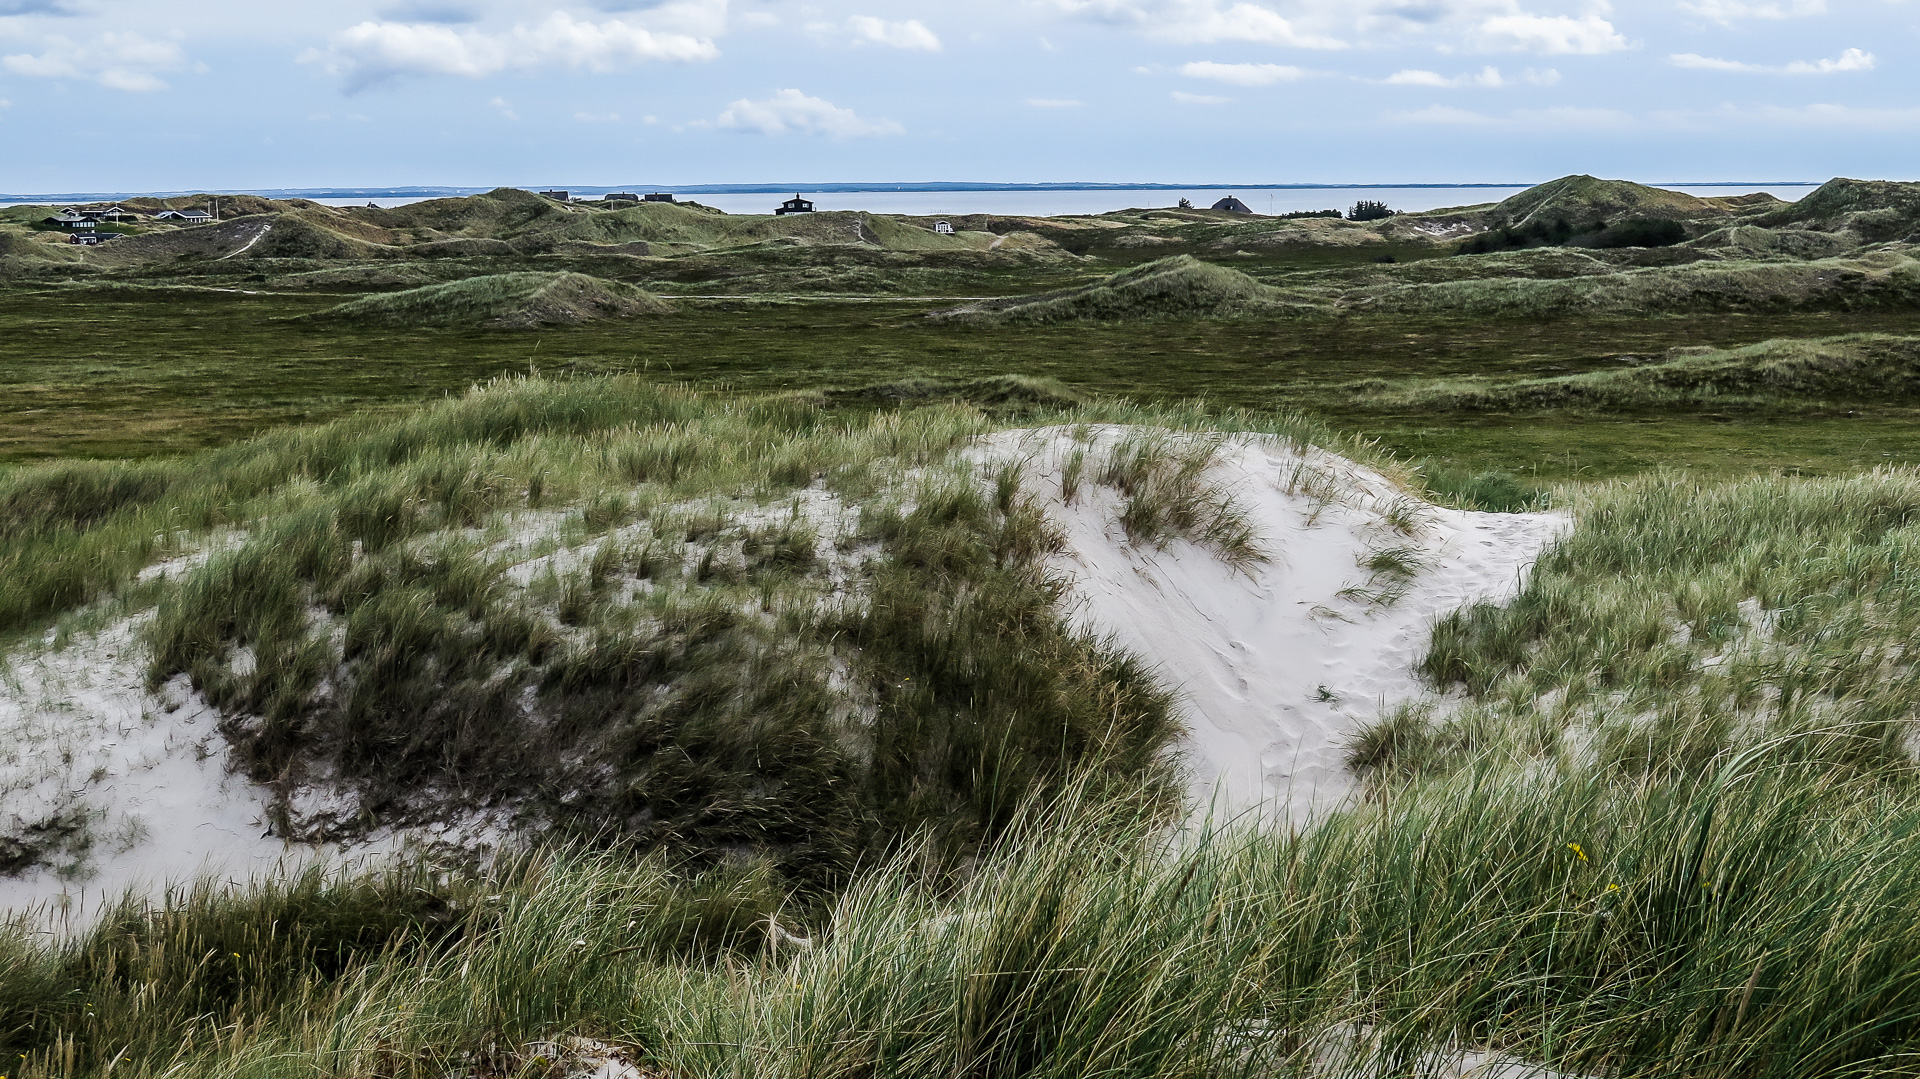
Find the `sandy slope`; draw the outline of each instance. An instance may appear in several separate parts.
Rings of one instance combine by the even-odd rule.
[[[971,452],[977,460],[1024,458],[1027,486],[1046,506],[1068,541],[1053,567],[1072,581],[1076,617],[1147,660],[1180,692],[1195,799],[1224,813],[1263,812],[1300,820],[1339,801],[1351,788],[1341,760],[1345,741],[1383,706],[1424,696],[1413,672],[1435,616],[1469,601],[1509,595],[1527,563],[1567,522],[1561,515],[1466,513],[1409,500],[1382,477],[1322,451],[1252,437],[1226,441],[1206,481],[1234,494],[1256,525],[1269,561],[1238,572],[1184,539],[1157,549],[1130,543],[1118,522],[1120,495],[1088,484],[1070,506],[1061,496],[1061,461],[1078,445],[1094,457],[1131,434],[1130,428],[1080,428],[1082,443],[1067,428],[1003,432]],[[0,660],[0,837],[34,836],[35,825],[56,866],[0,879],[0,910],[49,905],[83,921],[101,900],[213,873],[232,879],[275,873],[318,857],[375,856],[409,842],[464,842],[490,830],[480,821],[453,822],[448,832],[379,838],[350,852],[287,844],[270,833],[267,791],[231,774],[215,711],[180,678],[149,693],[137,615],[56,648],[33,648]],[[1417,551],[1425,565],[1392,604],[1341,590],[1379,586],[1359,561],[1388,546]]]
[[[228,773],[226,747],[217,730],[218,715],[179,678],[149,694],[142,681],[145,660],[133,620],[125,620],[100,633],[80,637],[61,649],[12,658],[0,679],[0,833],[13,834],[49,819],[80,826],[86,835],[56,846],[59,872],[40,869],[19,877],[0,877],[0,910],[47,904],[83,919],[103,897],[114,899],[126,889],[190,880],[205,871],[249,875],[278,868],[284,845],[267,833],[265,792]]]
[[[1526,566],[1568,523],[1560,514],[1498,514],[1451,510],[1408,499],[1383,477],[1332,454],[1267,438],[1229,440],[1206,479],[1232,493],[1253,518],[1270,561],[1237,573],[1201,547],[1179,539],[1158,550],[1131,544],[1118,521],[1119,495],[1107,488],[1083,488],[1071,507],[1061,497],[1062,461],[1078,444],[1094,460],[1129,433],[1125,428],[1082,429],[1091,441],[1077,444],[1065,428],[1003,433],[990,441],[990,455],[1029,457],[1029,488],[1038,492],[1068,541],[1055,567],[1072,581],[1079,619],[1157,666],[1162,677],[1181,692],[1193,796],[1223,815],[1255,811],[1303,821],[1314,811],[1339,803],[1351,787],[1342,759],[1345,740],[1383,707],[1429,695],[1412,671],[1426,647],[1434,617],[1472,601],[1504,598],[1514,591]],[[1370,584],[1361,560],[1388,546],[1416,548],[1426,565],[1389,606],[1340,592]],[[1401,534],[1386,519],[1396,510],[1419,521],[1411,536]]]

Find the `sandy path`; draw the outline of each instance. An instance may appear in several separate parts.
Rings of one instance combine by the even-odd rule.
[[[1118,521],[1119,497],[1109,489],[1084,487],[1072,507],[1059,498],[1062,459],[1075,445],[1064,429],[1004,433],[990,441],[990,454],[1030,456],[1030,488],[1038,490],[1068,543],[1054,567],[1072,581],[1077,619],[1150,662],[1181,696],[1181,714],[1190,731],[1185,753],[1194,801],[1225,815],[1254,812],[1300,821],[1343,800],[1353,784],[1342,760],[1348,739],[1386,706],[1432,696],[1414,673],[1436,617],[1470,602],[1508,598],[1539,551],[1568,524],[1564,515],[1465,512],[1416,503],[1422,526],[1413,538],[1397,534],[1382,515],[1404,497],[1381,476],[1334,455],[1263,439],[1230,442],[1207,479],[1231,491],[1252,516],[1271,561],[1238,573],[1192,542],[1175,541],[1159,551],[1130,544]],[[1392,545],[1417,548],[1426,565],[1391,606],[1339,594],[1345,588],[1368,585],[1369,573],[1358,564],[1372,551]],[[1095,429],[1089,461],[1124,435],[1124,428]],[[1303,465],[1310,485],[1337,499],[1329,503],[1302,490]]]

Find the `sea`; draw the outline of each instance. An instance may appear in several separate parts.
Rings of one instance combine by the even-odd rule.
[[[1391,209],[1412,212],[1496,202],[1526,189],[1522,186],[1473,186],[1372,186],[1303,188],[1217,187],[1106,190],[1069,188],[941,191],[809,191],[804,187],[781,193],[691,193],[680,197],[733,214],[766,214],[794,193],[813,201],[817,210],[851,210],[915,216],[985,214],[1008,216],[1050,216],[1089,215],[1133,208],[1172,207],[1183,197],[1203,208],[1227,196],[1237,197],[1257,214],[1276,215],[1292,212],[1348,208],[1362,199],[1385,202]],[[1812,183],[1759,183],[1751,184],[1667,184],[1655,185],[1704,197],[1736,195],[1762,190],[1791,202],[1819,186]],[[312,200],[331,205],[400,206],[444,195],[372,196],[327,195]],[[598,197],[604,190],[574,189],[574,197]]]

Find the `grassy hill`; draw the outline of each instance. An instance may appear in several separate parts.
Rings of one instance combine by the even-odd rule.
[[[1677,265],[1636,267],[1584,252],[1547,250],[1480,255],[1413,264],[1290,273],[1267,285],[1240,271],[1183,255],[1151,262],[1083,286],[1024,296],[990,299],[935,313],[936,319],[994,325],[1043,324],[1070,321],[1293,318],[1361,314],[1543,318],[1556,315],[1716,311],[1835,310],[1910,306],[1920,299],[1920,265],[1904,247],[1891,247],[1855,257],[1800,260],[1776,257],[1756,259],[1737,247],[1729,259],[1699,255]]]
[[[637,288],[574,273],[526,272],[483,276],[365,297],[321,311],[313,318],[395,326],[476,326],[506,329],[526,329],[546,325],[565,325],[667,312],[671,305]]]
[[[1117,321],[1289,314],[1296,309],[1281,292],[1256,281],[1241,272],[1181,255],[1126,270],[1089,285],[1036,295],[982,301],[935,314],[941,320],[995,324],[1041,324],[1080,320]]]
[[[1558,216],[1583,223],[1588,220],[1630,217],[1694,220],[1728,215],[1730,209],[1720,200],[1704,199],[1681,192],[1651,187],[1627,181],[1605,180],[1587,175],[1573,175],[1544,183],[1503,200],[1492,208],[1487,216],[1500,225],[1520,226]]]
[[[1862,334],[1811,340],[1769,341],[1733,350],[1705,350],[1622,369],[1536,379],[1464,379],[1406,384],[1378,392],[1375,400],[1386,405],[1440,410],[1623,409],[1676,409],[1746,407],[1799,407],[1838,402],[1886,404],[1920,400],[1920,338]]]
[[[1771,226],[1791,225],[1828,231],[1848,231],[1869,242],[1920,237],[1920,184],[1889,181],[1868,181],[1834,178],[1798,202],[1755,218],[1756,223]]]

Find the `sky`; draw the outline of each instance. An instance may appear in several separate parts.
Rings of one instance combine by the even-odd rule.
[[[0,0],[0,193],[350,187],[901,181],[1260,183],[1531,183],[1574,172],[1660,183],[1914,177],[1920,170],[1920,0],[728,0]]]

